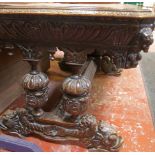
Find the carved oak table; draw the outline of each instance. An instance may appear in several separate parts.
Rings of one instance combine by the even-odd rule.
[[[0,8],[0,40],[2,50],[9,44],[21,50],[25,61],[29,62],[31,66],[31,71],[23,77],[22,84],[25,91],[25,102],[26,104],[24,108],[18,108],[12,111],[8,110],[0,119],[0,127],[5,133],[23,136],[36,135],[45,140],[58,143],[73,144],[82,146],[87,148],[91,151],[118,151],[124,141],[121,136],[117,135],[116,129],[111,125],[103,121],[97,121],[94,115],[85,113],[89,102],[90,90],[95,73],[100,73],[111,75],[120,75],[122,69],[126,69],[136,67],[141,57],[140,51],[148,52],[149,47],[153,42],[152,32],[154,28],[155,13],[149,10],[128,5],[89,5],[41,3],[17,3],[11,4],[5,3],[1,3]],[[70,71],[75,74],[65,79],[62,85],[62,90],[63,94],[62,98],[54,111],[45,112],[43,108],[48,99],[48,77],[37,69],[38,62],[41,57],[43,52],[49,52],[54,60],[55,46],[64,51],[64,57],[60,64],[61,69]]]

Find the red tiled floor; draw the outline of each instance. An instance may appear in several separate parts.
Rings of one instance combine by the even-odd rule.
[[[94,93],[92,99],[94,103],[91,104],[91,109],[90,111],[96,115],[98,119],[102,119],[112,123],[117,126],[120,133],[124,138],[124,144],[121,151],[155,151],[155,131],[153,127],[152,120],[149,109],[147,99],[144,88],[139,68],[134,69],[124,70],[120,77],[110,77],[104,76],[97,77],[94,81],[94,86],[93,91]]]
[[[154,130],[148,105],[147,99],[144,88],[139,67],[135,69],[124,70],[120,77],[107,76],[103,76],[99,75],[95,77],[93,84],[91,103],[89,107],[88,111],[93,114],[98,118],[111,123],[115,125],[124,139],[124,145],[120,151],[146,151],[151,152],[155,151],[155,130]],[[84,149],[77,146],[65,145],[55,144],[43,141],[32,137],[28,137],[27,140],[32,142],[40,146],[43,150],[48,152],[53,150],[54,152],[61,151],[63,152],[68,151],[88,151]],[[64,73],[60,71],[57,66],[53,66],[53,62],[49,73],[50,80],[61,80],[69,74]]]

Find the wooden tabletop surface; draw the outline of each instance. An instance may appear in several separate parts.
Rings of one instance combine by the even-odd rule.
[[[124,4],[73,4],[53,3],[48,3],[50,2],[42,3],[2,3],[1,1],[0,6],[0,14],[43,14],[52,15],[77,16],[105,16],[120,17],[139,18],[155,18],[155,12],[148,9],[144,9],[144,8],[132,5]]]

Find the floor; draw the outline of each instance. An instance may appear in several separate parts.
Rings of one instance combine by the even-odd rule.
[[[155,128],[155,84],[154,86],[155,82],[155,70],[151,67],[155,65],[155,52],[150,52],[148,53],[143,53],[143,58],[140,62],[139,64],[142,76],[144,83],[146,94],[148,98],[148,101],[150,109],[153,122]]]
[[[133,69],[123,70],[121,77],[105,76],[100,75],[96,76],[93,82],[93,86],[91,99],[91,103],[89,107],[88,111],[93,114],[99,119],[103,120],[115,125],[118,130],[120,135],[124,138],[124,144],[120,151],[139,151],[144,152],[142,151],[155,152],[155,130],[154,130],[147,99],[139,67]],[[49,152],[66,152],[88,151],[85,149],[77,146],[67,145],[63,145],[55,144],[43,141],[33,137],[29,137],[25,139],[30,141],[40,146],[44,151]],[[48,73],[50,79],[53,84],[60,83],[65,77],[70,74],[63,72],[59,69],[57,64],[52,62],[51,67]],[[17,99],[15,105],[20,104],[21,106],[22,99]]]

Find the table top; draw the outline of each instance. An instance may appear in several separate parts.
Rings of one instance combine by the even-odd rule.
[[[44,3],[2,3],[1,1],[0,6],[0,14],[37,14],[41,15],[43,14],[56,16],[101,16],[116,17],[139,18],[155,18],[155,12],[152,10],[137,6],[126,4],[74,4],[56,3],[52,3],[48,2]]]

